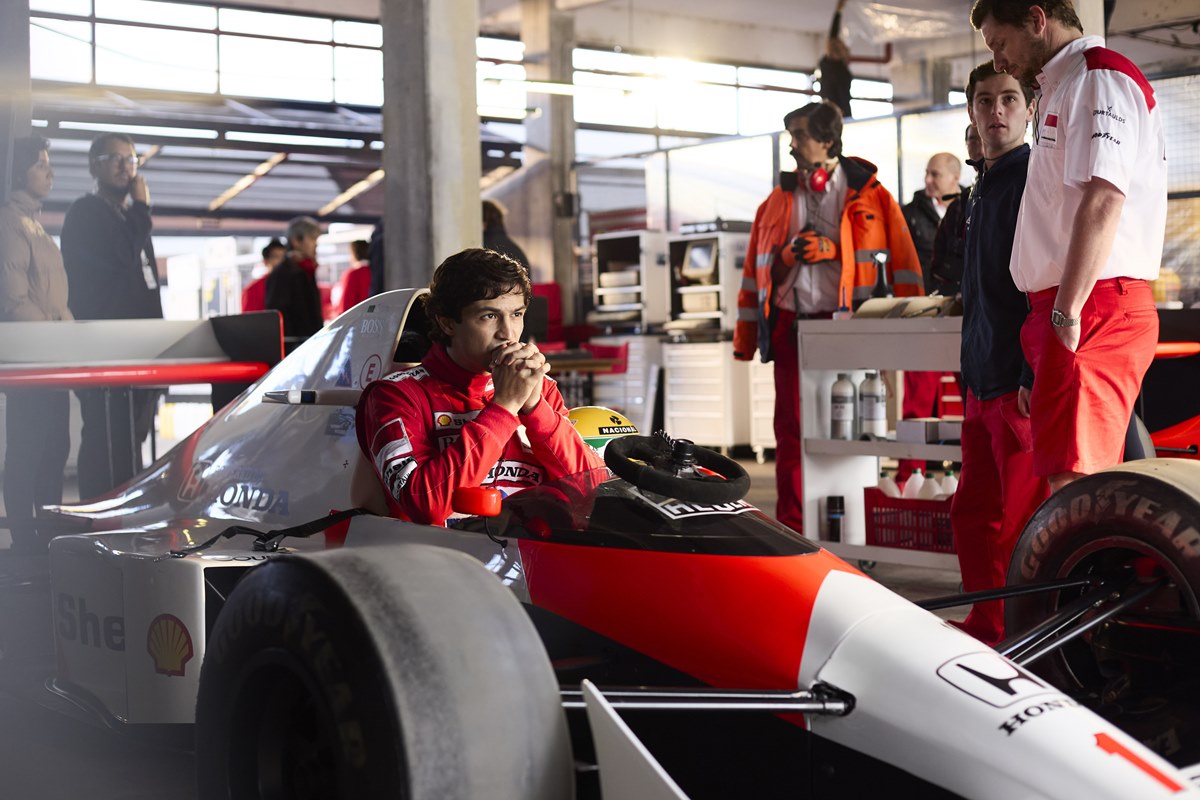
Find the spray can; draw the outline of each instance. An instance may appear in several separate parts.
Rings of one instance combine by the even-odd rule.
[[[886,387],[877,371],[868,371],[859,388],[859,415],[861,432],[881,438],[887,435]]]
[[[831,430],[830,435],[832,439],[853,440],[856,434],[856,390],[848,373],[839,373],[837,380],[833,383],[831,391]]]

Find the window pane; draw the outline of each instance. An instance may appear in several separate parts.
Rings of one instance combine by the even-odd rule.
[[[900,120],[903,147],[901,163],[901,186],[905,196],[900,202],[907,202],[912,193],[924,190],[924,174],[929,158],[939,152],[950,152],[961,160],[966,157],[963,132],[969,120],[965,107],[903,116]]]
[[[89,15],[92,10],[91,0],[30,0],[30,10],[34,12],[40,11],[85,16]]]
[[[732,84],[736,82],[737,72],[736,67],[725,65],[700,62],[682,59],[668,58],[656,58],[655,63],[655,73],[663,77],[688,81],[699,81]]]
[[[655,79],[604,75],[586,72],[575,72],[573,80],[577,87],[609,87],[608,91],[578,91],[574,99],[574,114],[576,122],[650,128],[655,127]],[[614,90],[628,90],[628,95]]]
[[[481,61],[476,64],[477,78],[477,104],[482,107],[523,111],[526,107],[526,93],[523,87],[493,82],[501,79],[520,80],[525,79],[525,68],[518,64],[498,64],[486,61]]]
[[[220,9],[219,22],[221,31],[268,35],[324,42],[332,41],[332,21],[326,18],[308,17],[231,9]]]
[[[333,24],[334,40],[339,43],[350,44],[372,47],[382,47],[382,28],[380,24],[339,20],[335,20]]]
[[[877,177],[880,182],[902,204],[907,201],[907,197],[901,198],[899,194],[898,173],[898,156],[896,132],[897,121],[893,118],[848,123],[843,130],[843,153],[849,156],[856,156],[868,160],[878,168]],[[787,155],[788,141],[783,139],[784,164],[791,169],[795,162]],[[917,188],[923,187],[923,176],[924,164],[922,170]]]
[[[812,82],[810,76],[804,73],[748,67],[739,67],[738,72],[738,79],[741,84],[746,85],[800,89],[810,89]]]
[[[307,44],[256,39],[237,36],[220,36],[221,90],[222,94],[258,97],[267,97],[325,102],[332,101],[332,48],[327,45]]]
[[[91,24],[81,21],[67,21],[34,17],[31,21],[30,38],[30,69],[32,79],[54,80],[86,83],[91,81]]]
[[[737,92],[736,88],[693,83],[687,80],[665,80],[658,81],[658,123],[661,128],[725,134],[737,133],[738,118],[737,107]]]
[[[573,67],[578,70],[598,70],[612,72],[620,72],[634,74],[653,75],[655,71],[655,58],[605,51],[581,49],[575,49],[573,53]]]
[[[381,50],[365,50],[356,48],[334,47],[335,69],[335,101],[341,103],[381,106],[383,101],[382,54]]]
[[[136,86],[154,88],[169,88],[176,91],[213,92],[217,88],[216,65],[216,36],[212,34],[134,28],[129,26],[96,24],[96,83],[103,85]]]
[[[738,89],[739,134],[747,135],[777,132],[783,129],[783,118],[787,113],[808,103],[815,98],[803,94],[752,89]]]
[[[154,2],[150,0],[96,0],[95,13],[98,18],[123,20],[204,29],[209,30],[214,28],[216,23],[216,12],[213,7],[167,2]]]
[[[496,59],[508,61],[522,61],[524,56],[524,44],[517,40],[512,40],[478,37],[476,41],[477,57],[487,59]]]
[[[656,149],[656,140],[654,135],[649,133],[643,134],[576,129],[576,157],[581,160],[595,160],[638,153],[647,153]],[[642,167],[639,161],[637,168]]]

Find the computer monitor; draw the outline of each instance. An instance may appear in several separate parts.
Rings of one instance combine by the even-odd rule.
[[[685,250],[680,270],[680,276],[693,283],[706,284],[716,283],[715,263],[716,255],[716,239],[711,239],[690,241]]]

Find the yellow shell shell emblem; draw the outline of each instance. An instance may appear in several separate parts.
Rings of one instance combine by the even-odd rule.
[[[147,651],[155,663],[155,672],[169,676],[184,676],[187,662],[193,658],[194,650],[191,635],[182,621],[170,614],[160,614],[150,624],[147,634]]]

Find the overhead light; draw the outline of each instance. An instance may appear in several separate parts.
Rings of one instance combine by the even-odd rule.
[[[540,117],[542,112],[541,108],[520,108],[504,106],[495,106],[479,105],[477,109],[478,116],[496,119],[508,119],[515,120],[534,119]]]
[[[288,157],[288,153],[277,153],[258,165],[249,173],[238,180],[210,203],[208,207],[208,211],[216,211],[236,196],[244,191],[260,178],[264,176]]]
[[[529,93],[574,96],[584,91],[589,92],[606,92],[619,93],[625,95],[630,94],[629,90],[616,87],[594,86],[578,86],[572,83],[525,79],[493,78],[484,78],[485,83],[496,85],[506,88],[520,89]]]
[[[317,211],[318,216],[326,216],[346,204],[359,195],[374,187],[384,179],[385,172],[382,168],[370,173],[367,177],[352,185],[324,206]]]

